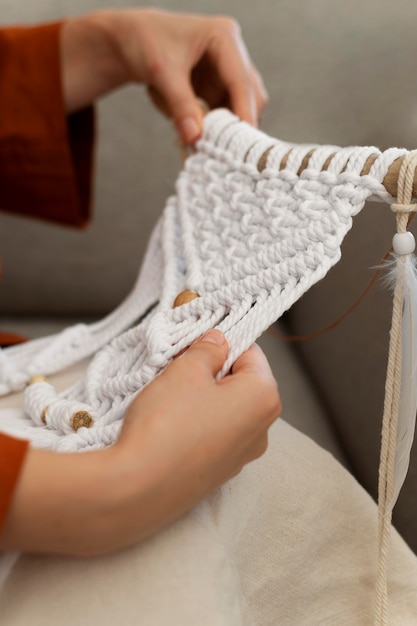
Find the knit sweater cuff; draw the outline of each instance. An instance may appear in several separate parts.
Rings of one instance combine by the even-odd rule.
[[[91,107],[67,117],[62,89],[60,54],[60,35],[62,21],[41,26],[0,29],[0,98],[2,109],[0,121],[0,209],[10,212],[39,217],[57,222],[79,226],[85,225],[89,217],[91,198],[91,175],[93,160],[94,114]]]
[[[0,433],[0,531],[4,524],[10,505],[15,487],[21,470],[28,447],[28,442],[4,435]]]

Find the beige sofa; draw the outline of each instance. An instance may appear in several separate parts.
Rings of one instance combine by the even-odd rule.
[[[249,0],[200,2],[162,0],[154,4],[162,8],[232,14],[239,20],[251,54],[263,75],[271,98],[262,123],[262,130],[287,141],[334,144],[414,147],[417,140],[416,126],[417,4],[408,0],[391,3],[386,0],[313,0],[263,0],[255,5]],[[147,238],[172,188],[180,163],[172,128],[150,105],[143,89],[131,87],[107,98],[98,108],[99,131],[94,220],[84,233],[39,222],[0,214],[0,246],[3,270],[0,292],[0,327],[33,336],[50,332],[74,319],[98,318],[116,306],[128,292],[136,276]],[[286,344],[267,332],[261,341],[275,370],[284,402],[284,417],[339,457],[374,496],[376,492],[378,460],[391,297],[377,284],[359,307],[334,330],[306,343]],[[290,311],[285,320],[293,333],[305,333],[331,322],[355,300],[371,278],[372,270],[390,246],[395,223],[387,206],[369,204],[357,218],[344,244],[341,262]],[[0,0],[1,23],[36,22],[108,6],[125,5],[121,0],[32,0]],[[410,472],[396,508],[395,524],[412,548],[417,551],[417,455],[414,451]]]

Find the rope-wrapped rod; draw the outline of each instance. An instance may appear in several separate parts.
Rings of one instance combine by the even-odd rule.
[[[340,171],[348,171],[352,155],[355,162],[362,160],[362,167],[355,169],[363,176],[369,175],[375,162],[379,159],[387,157],[389,162],[382,183],[388,193],[395,199],[398,194],[398,181],[403,162],[408,154],[408,150],[402,150],[403,154],[390,160],[388,155],[392,152],[392,148],[381,152],[377,147],[355,147],[343,148],[339,146],[326,146],[330,152],[322,164],[321,171],[327,171],[331,163],[340,155],[345,153],[345,164]],[[283,141],[279,141],[280,158],[278,160],[278,170],[286,169],[295,152],[301,153],[300,163],[296,173],[299,175],[311,166],[316,167],[315,158],[317,150],[322,150],[323,146],[307,146],[303,144],[291,144]],[[263,135],[263,141],[257,141],[255,145],[247,150],[244,159],[256,164],[258,171],[262,172],[265,168],[273,166],[270,156],[272,149],[276,152],[276,141],[271,146],[271,138],[257,129],[255,133]],[[223,128],[221,135],[235,136],[237,128],[232,122],[225,132]],[[417,169],[414,174],[412,188],[412,197],[417,199]],[[210,113],[209,106],[201,99],[200,104],[204,115]],[[188,146],[181,146],[187,150],[182,152],[183,160],[190,154]]]
[[[382,181],[383,186],[392,197],[397,197],[398,193],[398,183],[399,175],[403,162],[407,155],[405,154],[394,159],[388,167],[385,175]],[[368,148],[355,148],[358,154],[362,153],[366,157],[360,170],[360,175],[364,176],[370,174],[373,165],[380,156],[386,153],[377,151],[375,148],[366,149]],[[297,173],[299,175],[304,171],[309,168],[314,159],[315,153],[318,148],[310,148],[302,158]],[[344,149],[335,146],[323,163],[320,171],[327,171],[331,163]],[[272,148],[270,146],[259,158],[257,166],[260,173],[266,168],[269,154]],[[290,158],[293,152],[294,148],[289,148],[285,153],[280,162],[279,167],[280,170],[285,169]],[[412,196],[417,198],[417,170],[414,175],[412,189]],[[342,171],[346,171],[349,159],[346,159],[346,163]]]

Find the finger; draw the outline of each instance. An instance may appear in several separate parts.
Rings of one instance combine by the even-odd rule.
[[[257,124],[257,98],[254,89],[252,82],[252,65],[245,45],[240,36],[240,31],[238,25],[232,22],[223,31],[224,37],[219,41],[213,42],[207,52],[218,73],[222,83],[228,94],[232,110],[238,116],[251,124]]]
[[[228,345],[224,335],[219,330],[210,330],[197,341],[190,346],[190,347],[177,363],[180,363],[187,368],[193,368],[202,367],[213,377],[220,371],[227,357],[228,351]]]
[[[195,143],[201,135],[203,126],[203,111],[200,102],[196,96],[186,72],[183,68],[174,68],[171,66],[158,75],[157,82],[149,88],[150,95],[156,106],[172,119],[175,125],[181,140],[188,145]]]
[[[268,93],[264,84],[263,80],[261,76],[254,66],[252,69],[253,74],[252,77],[253,87],[255,95],[257,111],[257,117],[259,122],[261,114],[265,108],[268,102],[269,98]]]
[[[251,397],[255,407],[262,406],[264,416],[267,417],[269,425],[281,414],[282,406],[277,383],[266,357],[262,350],[257,344],[254,344],[238,358],[232,368],[230,377],[224,380],[233,385],[237,385],[244,389],[251,389],[252,393]]]
[[[259,345],[255,343],[236,360],[232,367],[232,374],[253,373],[261,376],[267,379],[271,379],[275,380],[268,361],[265,355]]]
[[[152,85],[148,85],[147,89],[149,97],[154,105],[161,113],[167,117],[171,117],[171,112],[167,103],[157,90]]]
[[[156,108],[167,117],[171,117],[172,113],[167,103],[159,93],[153,86],[148,85],[147,90],[148,90],[148,94]],[[198,105],[204,115],[210,111],[209,105],[203,97],[197,95],[197,91],[194,86],[192,88],[194,93],[196,94]]]

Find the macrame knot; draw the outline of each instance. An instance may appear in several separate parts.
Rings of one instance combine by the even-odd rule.
[[[413,212],[417,212],[417,203],[403,204],[405,203],[392,203],[391,206],[391,210],[395,213],[403,213],[408,214]]]
[[[399,172],[397,186],[397,202],[391,205],[391,210],[397,214],[397,228],[398,232],[405,232],[409,214],[417,211],[417,204],[413,203],[414,176],[417,166],[417,150],[413,150],[407,154],[404,158]]]
[[[78,430],[83,427],[90,428],[94,422],[90,407],[84,403],[64,400],[59,397],[54,388],[44,376],[34,376],[24,394],[24,405],[27,413],[37,425],[54,429],[62,433],[71,433]]]

